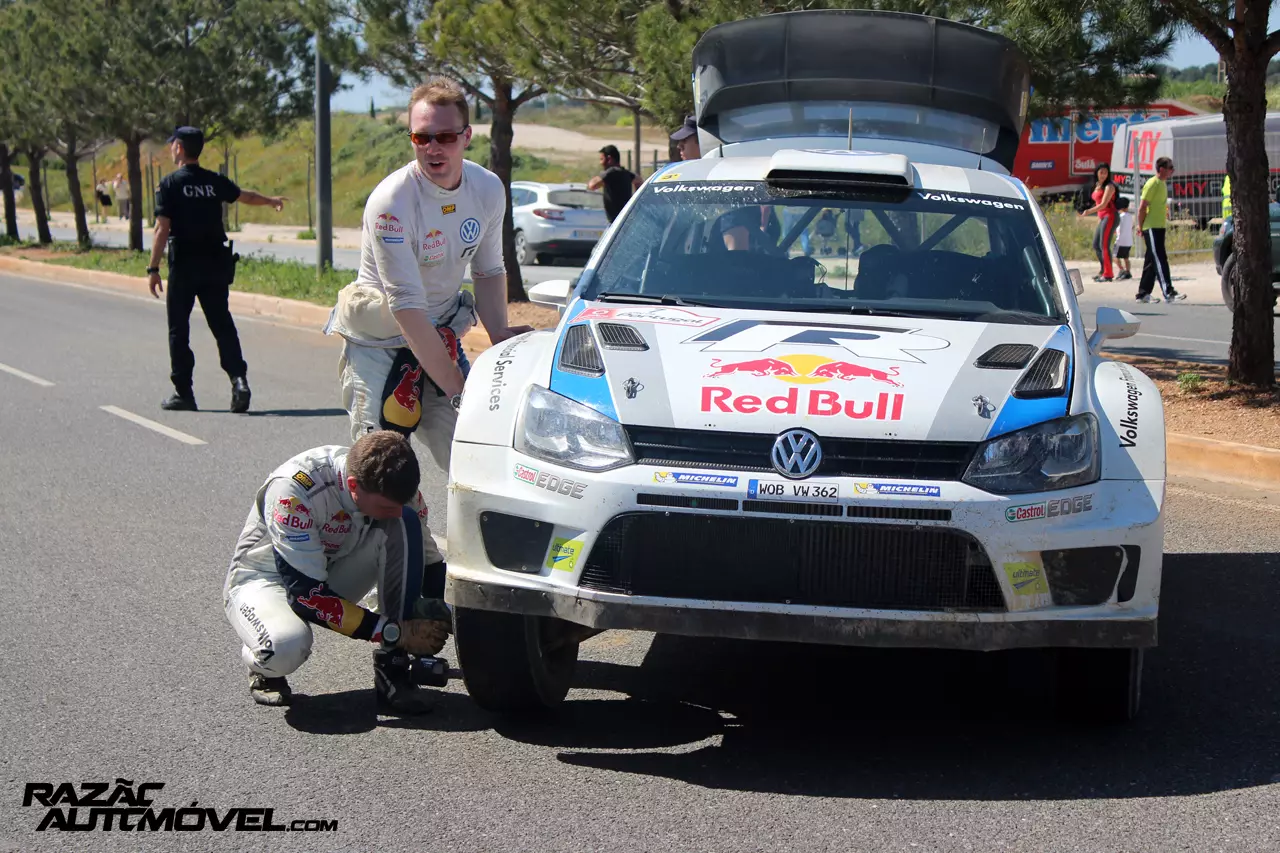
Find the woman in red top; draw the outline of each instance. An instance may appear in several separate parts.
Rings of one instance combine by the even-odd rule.
[[[1099,220],[1093,239],[1093,247],[1101,266],[1101,273],[1093,280],[1109,282],[1114,280],[1112,265],[1111,244],[1118,221],[1118,213],[1114,203],[1116,190],[1107,165],[1100,165],[1095,168],[1095,187],[1091,195],[1094,206],[1080,213],[1081,218],[1097,213]]]

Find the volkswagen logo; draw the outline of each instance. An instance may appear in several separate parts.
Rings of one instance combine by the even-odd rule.
[[[480,238],[481,226],[477,218],[469,218],[461,223],[459,233],[463,243],[470,244],[475,242]]]
[[[775,441],[771,453],[771,460],[775,469],[785,477],[793,479],[802,479],[813,475],[821,465],[822,453],[818,438],[808,430],[794,429],[780,434]]]

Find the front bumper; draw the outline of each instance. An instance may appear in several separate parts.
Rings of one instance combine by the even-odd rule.
[[[1063,492],[1001,498],[957,482],[920,482],[914,495],[868,493],[847,478],[813,478],[812,482],[839,485],[841,495],[824,510],[744,500],[748,481],[762,474],[711,472],[739,478],[733,485],[672,484],[671,473],[640,464],[598,474],[559,468],[500,447],[455,442],[449,500],[447,601],[458,606],[556,618],[599,629],[618,628],[687,635],[831,644],[988,650],[1025,647],[1143,647],[1155,645],[1163,540],[1163,481],[1105,481]]]

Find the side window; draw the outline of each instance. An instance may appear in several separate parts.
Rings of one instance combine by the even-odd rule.
[[[534,195],[530,190],[517,188],[512,190],[512,203],[513,207],[517,207],[529,204],[534,201]]]

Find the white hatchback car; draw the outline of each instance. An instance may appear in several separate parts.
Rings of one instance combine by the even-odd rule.
[[[521,265],[536,263],[545,264],[558,257],[585,258],[589,256],[609,225],[604,209],[603,194],[587,189],[585,184],[567,183],[555,184],[521,181],[512,181],[511,188],[516,257]]]
[[[1144,648],[1155,645],[1162,561],[1165,460],[1163,409],[1158,390],[1140,371],[1102,356],[1103,341],[1136,333],[1138,322],[1117,309],[1100,308],[1091,336],[1076,299],[1080,276],[1068,272],[1047,223],[1025,186],[1007,174],[1025,114],[1026,64],[1006,39],[971,27],[912,15],[820,11],[780,15],[712,28],[694,52],[703,159],[669,165],[637,192],[577,281],[537,285],[533,298],[565,308],[558,327],[505,341],[474,360],[454,440],[448,510],[448,601],[455,607],[458,656],[470,694],[483,707],[506,711],[551,706],[566,696],[581,639],[604,628],[807,643],[989,650],[1035,647],[1054,649],[1063,696],[1088,716],[1128,720],[1138,709]],[[865,251],[855,258],[806,258],[796,238],[826,210],[861,220]],[[839,57],[839,62],[780,88],[760,79],[770,57],[761,45],[773,45],[780,57]],[[952,69],[945,100],[918,69]],[[849,74],[847,99],[832,103],[832,75]],[[878,45],[915,58],[905,67]],[[795,102],[770,103],[783,90]]]

